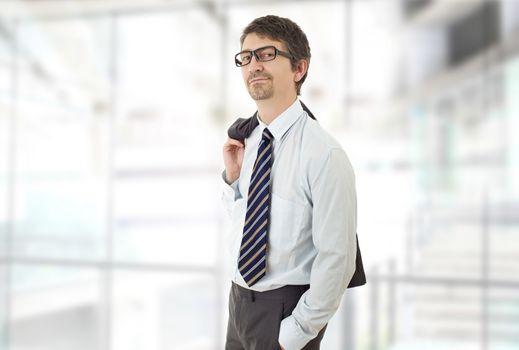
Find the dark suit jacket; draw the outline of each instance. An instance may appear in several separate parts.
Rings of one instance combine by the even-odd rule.
[[[228,137],[239,140],[243,140],[248,137],[249,137],[252,132],[259,124],[259,123],[256,117],[257,112],[255,112],[254,115],[248,118],[239,118],[229,127],[228,132]],[[366,284],[366,278],[363,266],[359,244],[357,234],[356,239],[357,248],[356,261],[356,268],[353,276],[348,286],[350,288],[360,286]],[[301,103],[302,107],[308,114],[312,119],[316,119],[312,113],[306,106],[302,101]]]

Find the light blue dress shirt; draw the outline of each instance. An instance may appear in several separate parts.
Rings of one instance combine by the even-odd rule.
[[[222,176],[223,201],[230,218],[229,246],[232,270],[231,279],[241,286],[258,291],[272,290],[287,285],[297,285],[310,284],[310,289],[303,294],[292,314],[283,320],[280,327],[279,342],[287,350],[302,349],[327,324],[338,308],[342,296],[355,271],[357,210],[354,172],[346,154],[338,142],[302,109],[298,99],[267,126],[259,117],[259,125],[245,141],[244,157],[240,176],[233,184],[225,182],[225,171]],[[271,175],[271,194],[270,221],[266,275],[251,288],[244,281],[238,269],[237,263],[246,212],[248,187],[262,132],[266,126],[274,137],[273,150],[273,163]]]

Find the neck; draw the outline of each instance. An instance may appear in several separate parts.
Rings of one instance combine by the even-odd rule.
[[[293,104],[297,97],[298,96],[294,95],[287,98],[281,101],[272,101],[271,99],[263,100],[257,100],[256,103],[258,111],[260,118],[265,124],[270,125],[276,118]]]

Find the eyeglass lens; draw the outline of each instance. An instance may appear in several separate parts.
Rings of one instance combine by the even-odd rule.
[[[254,52],[256,57],[258,61],[263,62],[273,60],[276,56],[276,49],[272,46],[267,46],[269,47],[260,48],[253,51],[247,51],[242,53],[238,55],[238,60],[240,65],[245,65],[249,64],[252,58],[253,52]]]

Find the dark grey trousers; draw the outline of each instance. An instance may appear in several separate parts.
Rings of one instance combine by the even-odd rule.
[[[300,286],[287,286],[274,290],[262,292],[255,292],[232,283],[229,299],[229,317],[225,350],[280,350],[278,339],[280,324],[283,319],[291,315],[301,296],[309,287],[308,285]],[[326,325],[314,339],[309,342],[303,349],[308,350],[318,350],[326,329]]]

